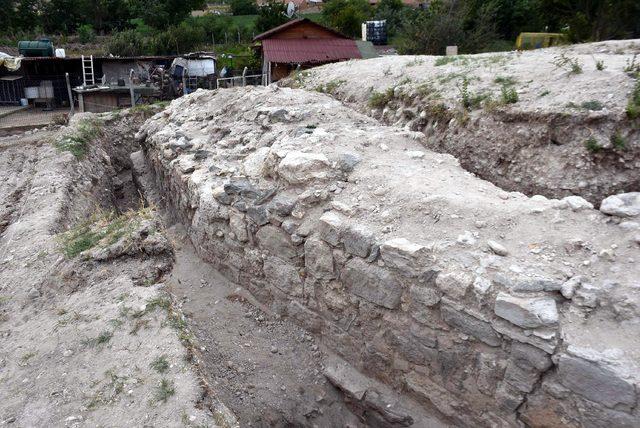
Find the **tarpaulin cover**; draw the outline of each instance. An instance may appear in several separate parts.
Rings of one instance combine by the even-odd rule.
[[[21,64],[21,59],[23,58],[17,57],[13,57],[4,53],[0,52],[0,67],[4,66],[6,68],[10,71],[15,71],[19,69]]]

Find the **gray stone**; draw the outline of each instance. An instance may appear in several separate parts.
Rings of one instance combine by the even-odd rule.
[[[231,231],[235,234],[237,240],[241,242],[246,242],[248,239],[248,235],[246,227],[246,222],[243,214],[235,210],[231,210],[229,213],[229,223]]]
[[[516,341],[529,344],[551,355],[555,350],[557,346],[557,337],[553,336],[549,338],[544,338],[531,334],[527,334],[521,329],[508,322],[498,318],[494,318],[491,322],[492,327],[499,333]]]
[[[440,302],[441,298],[441,293],[435,288],[420,284],[413,284],[410,286],[409,293],[410,297],[413,302],[429,307],[435,306]]]
[[[321,238],[326,242],[333,246],[339,245],[343,229],[344,229],[344,217],[335,212],[330,211],[325,213],[320,217],[318,225],[318,231]]]
[[[341,153],[337,162],[339,168],[344,172],[352,172],[355,167],[361,160],[361,156],[357,154],[353,153]]]
[[[281,226],[288,234],[292,234],[296,233],[298,227],[298,223],[294,220],[290,219],[287,219],[282,222]]]
[[[508,254],[508,250],[501,244],[495,241],[491,240],[487,242],[487,244],[490,250],[497,255],[502,256],[507,256]]]
[[[330,166],[329,161],[325,155],[316,153],[306,153],[295,151],[289,151],[280,162],[278,166],[278,173],[283,179],[292,184],[300,184],[317,179],[324,179],[328,177],[330,170]]]
[[[520,367],[513,360],[508,363],[503,380],[508,383],[508,384],[519,391],[527,393],[531,392],[535,384],[539,378],[539,372],[530,367]]]
[[[494,310],[498,316],[514,324],[524,328],[534,328],[553,325],[556,325],[558,321],[558,314],[555,299],[548,297],[544,297],[522,298],[509,295],[505,293],[499,293],[496,299]]]
[[[297,252],[287,233],[276,227],[271,225],[261,227],[256,234],[256,237],[261,248],[268,250],[271,255],[279,257],[283,259],[292,259],[297,257]]]
[[[517,281],[512,287],[512,291],[521,292],[530,292],[553,291],[560,291],[563,282],[557,280],[546,278],[531,278]]]
[[[249,218],[254,221],[257,225],[261,226],[265,225],[269,222],[268,213],[266,207],[261,205],[257,206],[255,205],[251,205],[247,207],[246,213]]]
[[[275,257],[267,257],[264,262],[264,266],[263,267],[265,276],[271,285],[292,296],[298,297],[302,296],[303,282],[297,269],[293,266]]]
[[[293,210],[296,204],[296,199],[292,197],[288,196],[284,194],[277,194],[267,205],[269,212],[274,213],[279,216],[284,217],[289,216]]]
[[[330,279],[335,277],[333,258],[331,247],[319,238],[315,237],[309,237],[304,244],[305,258],[305,265],[308,275],[320,279]]]
[[[569,207],[574,211],[579,211],[589,209],[594,209],[593,204],[592,204],[583,198],[579,196],[569,196],[562,199],[562,201],[566,202]]]
[[[533,346],[517,342],[513,342],[511,349],[511,359],[520,367],[532,367],[539,371],[544,371],[551,367],[552,362],[548,354],[541,350]]]
[[[350,224],[343,229],[341,238],[346,252],[361,257],[366,258],[375,242],[375,237],[372,231],[365,226],[360,224]]]
[[[380,247],[381,256],[384,263],[391,267],[398,269],[403,275],[410,276],[417,276],[432,265],[433,261],[428,248],[422,245],[413,243],[404,238],[396,238],[384,242]]]
[[[609,215],[621,217],[634,217],[640,215],[640,192],[631,192],[629,193],[623,193],[610,196],[604,199],[601,204],[600,211]]]
[[[287,306],[287,315],[292,318],[300,325],[308,331],[314,333],[318,333],[322,330],[323,321],[321,317],[317,314],[297,301],[293,299]]]
[[[348,288],[350,292],[374,304],[390,309],[398,308],[403,290],[401,286],[387,270],[368,263],[363,260],[358,258],[354,258],[347,263],[342,273],[341,278],[343,282]]]
[[[466,292],[472,283],[473,279],[469,274],[461,271],[454,271],[456,272],[444,273],[440,273],[436,278],[435,283],[440,290],[447,295],[455,299],[461,299],[465,297]]]
[[[449,325],[460,330],[464,333],[468,334],[485,343],[488,345],[493,347],[500,346],[501,340],[489,323],[464,312],[457,310],[451,306],[443,304],[441,307],[441,313],[444,321]]]
[[[559,356],[558,367],[558,371],[561,383],[574,392],[590,400],[604,405],[611,408],[618,405],[622,405],[632,407],[636,405],[636,396],[633,384],[630,383],[620,377],[610,369],[586,360],[568,355],[563,354]]]
[[[253,199],[257,198],[260,192],[255,186],[251,184],[249,180],[245,178],[240,178],[232,177],[228,183],[224,184],[224,191],[229,195],[238,195],[246,198]]]

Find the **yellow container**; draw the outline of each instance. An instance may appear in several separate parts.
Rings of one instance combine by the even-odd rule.
[[[567,40],[565,35],[561,33],[521,33],[516,40],[516,49],[521,50],[528,50],[551,47],[567,43]]]

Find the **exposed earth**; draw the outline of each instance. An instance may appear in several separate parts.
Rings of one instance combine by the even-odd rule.
[[[640,43],[626,40],[524,53],[487,54],[452,58],[396,57],[334,64],[303,72],[281,87],[198,91],[167,106],[74,117],[69,125],[0,139],[0,426],[444,427],[448,426],[639,427],[640,347],[635,339],[640,331],[640,192],[637,119],[628,113],[636,81],[630,74]],[[501,102],[503,88],[516,90],[517,102]],[[469,105],[473,93],[487,95]],[[576,59],[583,70],[571,71]]]

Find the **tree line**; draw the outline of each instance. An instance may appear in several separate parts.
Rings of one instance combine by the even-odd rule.
[[[390,40],[403,54],[442,54],[447,45],[458,45],[461,52],[467,53],[491,50],[511,49],[519,32],[564,32],[570,41],[579,42],[640,37],[640,0],[425,0],[427,7],[415,9],[405,6],[401,0],[382,0],[374,7],[366,0],[328,0],[323,4],[321,22],[352,37],[360,37],[362,21],[373,19],[386,19]],[[108,35],[108,52],[119,55],[184,53],[203,45],[233,43],[248,44],[254,35],[286,22],[286,3],[274,0],[259,8],[254,0],[228,0],[233,15],[257,15],[256,19],[245,25],[226,16],[211,15],[191,18],[190,11],[203,8],[205,0],[0,0],[0,35],[7,37],[25,37],[37,34],[78,34],[81,42],[90,42],[98,35]]]

